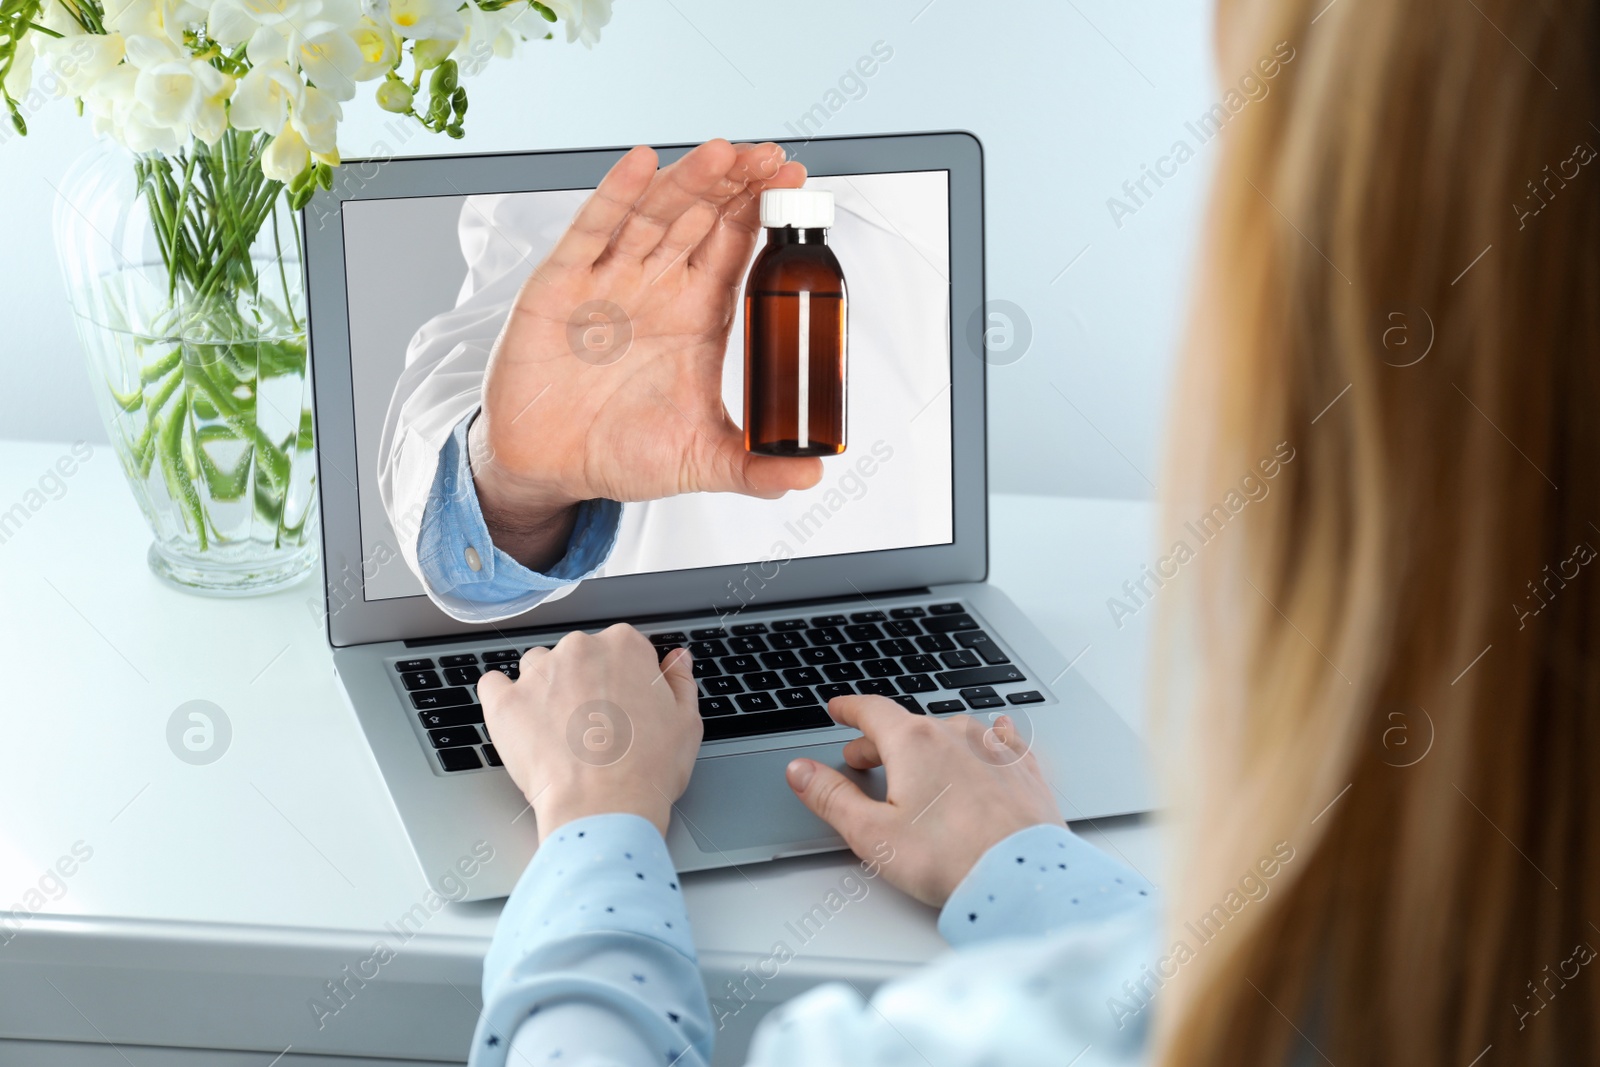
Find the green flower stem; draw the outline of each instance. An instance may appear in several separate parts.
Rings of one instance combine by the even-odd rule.
[[[261,520],[273,522],[275,544],[291,543],[304,535],[304,515],[294,527],[285,523],[294,455],[310,451],[308,411],[276,443],[258,423],[257,395],[263,380],[306,375],[306,347],[279,227],[284,186],[261,175],[258,158],[267,138],[230,129],[213,145],[196,143],[170,159],[149,155],[136,161],[135,172],[166,268],[171,318],[161,332],[178,343],[141,368],[141,391],[117,401],[126,410],[146,409],[146,426],[132,450],[143,478],[158,459],[167,489],[203,550],[226,539],[230,524],[215,522],[211,506],[244,502]],[[268,274],[251,257],[264,225],[272,227],[271,249],[277,260]],[[234,448],[240,453],[225,464],[217,460],[218,451]],[[268,278],[279,292],[269,297],[261,291]],[[298,247],[298,218],[289,217]]]

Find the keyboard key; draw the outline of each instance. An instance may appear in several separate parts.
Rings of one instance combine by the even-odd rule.
[[[1007,695],[1007,700],[1014,705],[1018,705],[1044,702],[1044,696],[1037,691],[1028,691],[1014,692]]]
[[[738,678],[724,676],[706,679],[703,687],[706,693],[715,696],[724,696],[744,692],[744,687]]]
[[[875,678],[860,681],[855,684],[859,693],[894,697],[898,692],[892,680]]]
[[[731,629],[731,633],[735,636],[748,636],[768,633],[768,626],[764,623],[746,623],[734,625]]]
[[[730,651],[736,654],[750,654],[766,651],[768,647],[764,639],[759,636],[743,636],[731,638],[727,643]]]
[[[791,650],[807,647],[808,643],[804,634],[797,632],[787,632],[770,635],[767,641],[771,648],[777,650]]]
[[[836,627],[844,625],[847,621],[845,616],[841,614],[833,614],[812,617],[809,624],[813,627]]]
[[[821,684],[823,680],[822,676],[814,667],[801,667],[783,671],[783,677],[790,686],[805,686]]]
[[[432,670],[417,671],[405,673],[400,676],[402,683],[406,689],[411,691],[442,688],[442,683],[437,673]]]
[[[513,662],[502,662],[485,664],[485,670],[499,671],[504,674],[513,681],[519,680],[520,674],[520,664]]]
[[[658,662],[664,661],[667,655],[679,648],[684,647],[682,644],[656,644],[654,647],[656,651]]]
[[[849,684],[841,683],[831,683],[822,685],[816,687],[817,696],[825,703],[836,697],[854,695],[854,690]]]
[[[896,620],[885,624],[884,629],[891,636],[908,638],[922,634],[922,629],[917,622],[910,620]]]
[[[775,695],[783,706],[789,708],[800,707],[817,704],[817,698],[809,687],[794,687],[778,690]]]
[[[830,680],[836,682],[843,682],[859,680],[865,676],[860,666],[855,663],[846,662],[846,663],[828,665],[823,668],[823,674]]]
[[[954,650],[957,646],[949,636],[941,634],[925,634],[916,637],[915,641],[919,648],[928,653],[935,653]]]
[[[912,606],[908,607],[900,607],[892,609],[889,614],[894,619],[912,619],[924,617],[926,613],[925,609],[919,606]]]
[[[702,717],[707,718],[735,714],[737,710],[732,700],[726,696],[712,696],[699,698],[699,710]]]
[[[476,664],[468,666],[452,667],[445,668],[443,672],[444,679],[447,685],[457,687],[474,686],[483,673]]]
[[[911,712],[915,714],[925,714],[924,710],[915,697],[907,695],[896,695],[891,698]]]
[[[915,654],[916,648],[911,642],[903,638],[895,638],[876,642],[881,656],[905,656]]]
[[[922,693],[936,691],[938,687],[926,674],[913,674],[900,677],[897,681],[900,688],[904,693]]]
[[[808,665],[817,666],[829,664],[835,664],[839,662],[839,656],[831,647],[822,646],[818,647],[810,647],[800,650],[798,654],[801,660]]]
[[[955,636],[956,642],[963,647],[974,651],[988,664],[1003,664],[1011,662],[1009,658],[993,639],[985,632],[981,630],[958,632]]]
[[[435,666],[433,660],[428,658],[419,658],[398,661],[394,665],[395,669],[402,673],[430,670]]]
[[[964,606],[956,602],[950,602],[932,605],[928,609],[930,614],[937,616],[944,615],[959,614],[965,610]]]
[[[960,694],[970,707],[977,709],[982,709],[1003,706],[1004,702],[991,687],[987,686],[960,689]]]
[[[806,629],[808,624],[802,619],[786,619],[776,621],[771,624],[772,630],[776,632],[780,632],[802,630]]]
[[[919,654],[902,657],[902,664],[909,672],[931,674],[941,669],[939,662],[932,656]]]
[[[794,652],[785,650],[762,653],[759,658],[765,667],[772,670],[786,669],[800,666],[800,661]]]
[[[851,642],[873,641],[880,640],[885,636],[882,629],[877,624],[867,623],[845,626],[844,632]]]
[[[850,614],[850,621],[854,623],[874,623],[884,621],[886,617],[884,612],[877,610],[857,612]]]
[[[981,665],[981,660],[975,652],[967,649],[960,649],[942,653],[941,658],[946,667],[953,669],[975,667]]]
[[[729,654],[729,650],[721,639],[697,639],[687,646],[691,654],[697,658],[721,657]]]
[[[760,664],[754,655],[737,655],[723,658],[721,662],[723,670],[730,674],[744,674],[760,670]]]
[[[506,649],[482,653],[482,660],[486,663],[519,661],[521,654],[515,649]]]
[[[769,691],[784,687],[784,683],[778,674],[773,671],[762,671],[743,675],[742,680],[745,686],[751,690]]]
[[[707,678],[716,676],[722,673],[716,662],[711,659],[694,659],[692,663],[692,673],[695,678]]]
[[[769,711],[778,708],[777,702],[769,692],[757,692],[739,695],[735,699],[741,710],[747,713]]]
[[[690,636],[693,641],[704,641],[721,639],[728,637],[728,631],[721,627],[716,627],[691,630]]]
[[[650,642],[656,645],[677,646],[686,644],[689,640],[687,635],[682,632],[665,632],[648,635]]]
[[[933,702],[928,705],[928,711],[935,713],[945,713],[966,711],[966,704],[960,700],[941,700]]]
[[[935,678],[943,688],[957,690],[970,686],[1026,681],[1024,674],[1014,666],[997,665],[971,668],[940,673]]]
[[[845,642],[845,636],[840,630],[834,627],[820,627],[809,631],[808,636],[812,645],[837,645]]]
[[[430,740],[435,748],[441,749],[478,744],[481,739],[474,725],[463,725],[458,727],[436,729],[428,731]]]
[[[887,658],[876,659],[864,661],[861,666],[870,677],[877,678],[886,678],[905,673],[903,669],[896,660]]]
[[[947,633],[962,630],[969,630],[979,628],[977,623],[970,615],[963,614],[959,615],[950,615],[926,620],[923,625],[929,633]]]
[[[490,767],[499,767],[503,766],[503,762],[499,756],[494,744],[485,744],[482,748],[483,755]]]
[[[704,739],[708,741],[835,726],[834,722],[820,705],[813,704],[804,707],[753,714],[726,716],[705,720]]]
[[[838,653],[846,659],[855,661],[878,658],[878,653],[874,645],[864,642],[858,643],[849,643],[839,646]]]
[[[455,654],[441,657],[439,662],[442,667],[448,667],[473,666],[477,664],[477,656],[473,654]]]
[[[484,718],[481,706],[474,705],[467,707],[418,712],[419,718],[423,726],[430,730],[459,727],[482,723]]]
[[[414,708],[421,710],[427,710],[461,706],[474,703],[473,692],[463,687],[424,692],[412,692],[411,698]]]
[[[471,747],[460,747],[440,750],[437,754],[444,769],[448,772],[453,772],[481,768],[483,764],[475,748]]]

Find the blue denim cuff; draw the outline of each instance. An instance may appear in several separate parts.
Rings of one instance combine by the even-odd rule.
[[[466,615],[483,614],[497,619],[532,608],[555,592],[594,575],[613,551],[621,519],[621,503],[609,500],[588,500],[579,505],[575,524],[565,555],[545,573],[530,570],[494,545],[480,507],[469,461],[466,435],[477,410],[462,418],[441,450],[437,470],[420,526],[417,553],[423,577],[433,592]]]

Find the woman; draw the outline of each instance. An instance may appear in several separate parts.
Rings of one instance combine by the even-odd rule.
[[[1031,939],[991,941],[880,992],[866,1009],[851,989],[824,987],[787,1006],[756,1035],[755,1062],[1095,1062],[1142,1056],[1182,1065],[1255,1063],[1558,1064],[1600,1061],[1600,977],[1587,973],[1600,939],[1600,749],[1600,578],[1588,572],[1600,540],[1600,189],[1595,188],[1597,5],[1569,0],[1222,0],[1218,69],[1231,82],[1286,41],[1296,57],[1220,137],[1207,254],[1176,408],[1165,530],[1208,512],[1268,457],[1286,455],[1269,498],[1255,503],[1185,564],[1168,595],[1161,684],[1178,864],[1163,934],[1111,866],[1076,876],[1106,884],[1111,904],[1078,923],[1049,892],[1026,902]],[[704,1002],[663,1009],[641,991],[650,981],[699,990],[679,911],[601,919],[576,913],[639,874],[602,855],[592,882],[554,873],[588,827],[647,843],[688,776],[698,738],[684,661],[668,662],[663,685],[644,641],[619,629],[538,652],[517,684],[490,675],[481,686],[490,726],[546,837],[486,963],[487,1016],[472,1050],[477,1062],[499,1062],[508,1042],[537,1062],[701,1062],[711,1049]],[[880,839],[894,846],[882,877],[930,903],[1024,889],[998,873],[1013,846],[1073,849],[1028,759],[974,759],[957,734],[972,724],[918,719],[873,698],[844,698],[829,711],[864,731],[849,760],[887,766],[894,793],[880,806],[807,760],[790,766],[790,785],[869,862]],[[568,760],[548,708],[596,697],[651,711],[627,776]],[[955,782],[975,804],[936,806],[938,848],[912,818],[942,782]],[[664,1013],[689,1023],[676,1047],[658,1047]],[[1230,917],[1220,935],[1196,937],[1219,906]],[[661,966],[628,987],[640,952]],[[961,919],[947,907],[940,928],[960,941]],[[540,932],[552,914],[569,930]]]

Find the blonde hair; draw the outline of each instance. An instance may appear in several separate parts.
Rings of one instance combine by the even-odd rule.
[[[1154,997],[1161,1062],[1172,1064],[1404,1063],[1415,1067],[1600,1062],[1600,932],[1600,566],[1590,566],[1600,542],[1600,179],[1595,81],[1596,4],[1561,0],[1221,0],[1217,59],[1225,83],[1286,41],[1295,53],[1265,98],[1246,107],[1223,130],[1190,347],[1177,390],[1163,529],[1193,544],[1163,618],[1168,659],[1193,664],[1193,679],[1165,678],[1166,728],[1178,847],[1168,944],[1186,949]],[[1270,494],[1232,507],[1243,475],[1270,483]],[[1185,526],[1223,504],[1217,533],[1204,541]]]

